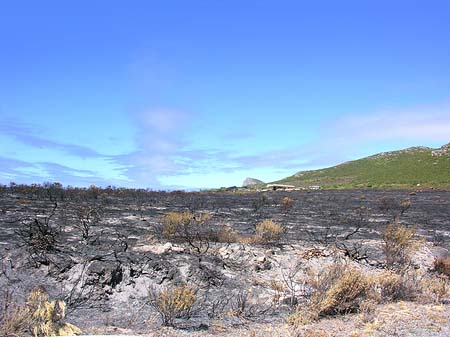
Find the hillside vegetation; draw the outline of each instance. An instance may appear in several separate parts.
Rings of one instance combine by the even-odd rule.
[[[425,147],[414,147],[403,150],[383,153],[353,161],[348,162],[332,167],[323,169],[299,172],[294,175],[278,181],[278,183],[291,184],[300,187],[306,187],[317,184],[323,188],[363,188],[367,187],[386,188],[433,187],[450,187],[450,143],[438,149],[433,149]]]

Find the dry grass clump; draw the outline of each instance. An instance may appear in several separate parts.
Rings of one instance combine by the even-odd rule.
[[[414,300],[422,293],[422,283],[417,271],[409,269],[405,269],[400,273],[395,273],[391,271],[386,271],[372,277],[371,281],[375,291],[375,295],[378,296],[378,302],[385,303],[396,301],[405,300],[407,301]]]
[[[281,207],[284,213],[285,213],[291,209],[294,203],[294,200],[288,197],[283,197],[283,199],[281,201]]]
[[[309,305],[304,308],[300,308],[287,319],[289,323],[297,326],[305,324],[324,316],[357,312],[360,308],[361,304],[366,300],[372,289],[372,284],[370,279],[357,269],[338,264],[317,273],[311,273],[307,278],[307,283],[312,289],[312,294]]]
[[[434,262],[434,270],[441,274],[446,275],[444,276],[450,277],[450,258],[436,258]]]
[[[269,288],[274,291],[274,295],[272,299],[272,302],[275,304],[279,303],[280,300],[286,289],[285,285],[281,282],[274,279],[272,279],[269,284]]]
[[[184,226],[188,225],[192,221],[194,217],[193,213],[188,211],[184,212],[180,212],[172,211],[162,216],[160,221],[163,225],[162,235],[163,234],[165,238],[172,238],[181,232]]]
[[[359,308],[361,303],[365,298],[370,290],[371,284],[367,277],[360,271],[356,269],[347,269],[332,285],[324,294],[316,294],[313,302],[319,316],[323,316],[356,312]]]
[[[382,237],[384,244],[383,248],[386,259],[386,266],[389,268],[403,268],[411,263],[411,256],[414,251],[418,249],[419,242],[416,237],[416,228],[412,227],[407,227],[398,223],[392,223],[387,226],[383,233]]]
[[[270,219],[267,219],[256,225],[255,236],[255,243],[269,243],[278,241],[282,235],[285,231],[284,227],[280,224]]]
[[[399,301],[418,301],[426,303],[441,303],[450,296],[450,282],[446,276],[433,277],[411,268],[405,268],[398,272],[387,270],[376,274],[366,275],[361,270],[341,264],[336,264],[317,272],[310,272],[306,277],[305,282],[311,289],[311,294],[309,302],[305,307],[299,307],[288,319],[288,323],[297,326],[309,323],[322,317],[343,314],[358,312],[369,318],[378,304]]]
[[[213,217],[207,213],[193,213],[189,211],[183,212],[170,212],[160,218],[160,223],[162,224],[162,228],[156,228],[163,237],[172,241],[187,242],[199,254],[205,254],[209,248],[209,243],[214,240],[216,233],[207,226],[207,222]]]
[[[2,299],[3,302],[0,309],[0,336],[4,336],[13,335],[23,334],[29,332],[29,328],[33,323],[32,316],[29,310],[24,306],[19,305],[16,300],[13,296],[12,292],[5,290]]]
[[[37,288],[30,293],[25,304],[21,305],[14,301],[11,293],[5,296],[5,302],[2,309],[0,320],[0,335],[5,336],[9,335],[14,336],[32,333],[35,337],[54,336],[67,336],[80,334],[82,330],[71,324],[65,322],[65,316],[66,306],[64,301],[49,301],[48,294],[40,288]]]
[[[431,278],[426,278],[422,280],[422,301],[427,302],[442,303],[443,299],[447,299],[447,301],[450,297],[450,280],[446,277],[429,277]]]
[[[167,288],[161,291],[151,288],[149,290],[149,297],[151,306],[157,311],[161,318],[163,326],[172,326],[175,318],[189,318],[193,307],[197,300],[196,293],[192,287],[185,285],[171,288]]]
[[[230,243],[239,242],[240,238],[238,233],[229,225],[224,225],[223,224],[217,233],[216,237],[216,241],[219,242],[226,243]]]
[[[328,337],[330,336],[326,330],[324,329],[308,329],[303,333],[302,337]]]
[[[265,220],[257,224],[255,230],[255,234],[250,236],[241,235],[234,230],[230,225],[214,226],[207,226],[212,217],[209,213],[193,213],[189,211],[180,212],[172,211],[162,216],[160,220],[161,227],[157,229],[157,233],[166,239],[173,241],[187,242],[199,252],[204,252],[209,246],[209,242],[233,243],[238,242],[244,244],[266,244],[278,242],[285,231],[284,227],[280,224],[270,219]]]
[[[409,268],[401,271],[400,273],[395,273],[391,271],[385,271],[370,278],[375,291],[374,295],[377,296],[378,303],[386,303],[398,301],[417,301],[421,303],[440,303],[445,299],[450,298],[450,282],[446,276],[437,276],[422,273],[418,270]]]

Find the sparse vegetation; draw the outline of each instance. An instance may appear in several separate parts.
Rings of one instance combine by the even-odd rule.
[[[68,336],[80,334],[81,330],[72,324],[65,322],[66,312],[66,307],[64,301],[50,301],[46,292],[40,288],[37,288],[30,293],[25,304],[20,305],[14,298],[12,293],[5,291],[0,316],[0,335],[5,336],[14,336],[26,334],[31,334],[36,337],[59,336]]]
[[[398,223],[393,223],[388,225],[384,231],[382,236],[384,245],[383,247],[386,260],[386,266],[389,268],[397,268],[401,269],[406,267],[410,264],[412,253],[417,249],[418,243],[416,239],[416,229],[413,227],[410,228]]]
[[[22,244],[27,247],[30,259],[37,265],[48,263],[48,253],[56,251],[58,248],[58,237],[61,230],[61,226],[53,222],[53,218],[55,217],[58,205],[55,201],[50,210],[46,209],[40,213],[39,211],[35,211],[33,215],[24,216],[17,220],[21,225],[16,231],[17,234]]]
[[[80,206],[77,210],[77,220],[75,226],[80,232],[82,241],[86,244],[90,243],[93,238],[93,227],[98,226],[102,218],[102,211],[101,207],[97,206]]]
[[[310,273],[306,283],[311,287],[312,292],[309,304],[306,308],[301,307],[289,317],[288,321],[292,324],[297,325],[305,324],[320,317],[324,316],[349,313],[358,311],[362,302],[370,296],[371,283],[368,277],[364,275],[361,271],[341,264],[337,264],[317,272]]]
[[[285,231],[284,227],[280,224],[270,219],[268,219],[263,221],[256,225],[255,236],[255,242],[263,243],[268,244],[266,243],[271,243],[278,242]]]
[[[170,288],[166,288],[161,291],[159,291],[154,288],[149,288],[149,299],[151,306],[159,313],[163,325],[173,325],[176,318],[189,318],[193,307],[197,300],[196,294],[193,288],[184,284],[183,286],[177,286]]]
[[[161,218],[161,222],[163,225],[162,233],[165,238],[176,241],[187,242],[199,254],[205,254],[209,248],[211,238],[215,235],[214,231],[207,227],[207,222],[211,220],[212,216],[207,213],[197,213],[195,214],[190,211],[183,212],[170,212]]]
[[[240,238],[239,234],[229,225],[222,225],[217,233],[217,237],[216,240],[217,242],[228,243],[239,242]]]
[[[294,175],[278,181],[275,183],[290,184],[301,187],[307,187],[313,185],[318,185],[324,188],[414,188],[419,184],[421,188],[426,187],[450,187],[450,182],[448,172],[450,172],[450,165],[449,154],[435,157],[432,153],[432,149],[419,147],[398,151],[384,153],[348,162],[333,167],[317,170],[300,172]]]
[[[434,267],[435,271],[448,277],[450,277],[450,258],[436,258],[434,262]]]
[[[414,269],[407,268],[398,273],[390,271],[386,271],[372,277],[372,282],[378,296],[378,302],[385,303],[402,300],[415,300],[421,292],[421,279]]]
[[[425,302],[433,302],[438,304],[442,304],[450,298],[450,281],[448,277],[444,277],[440,276],[436,277],[424,276],[420,283],[421,295],[419,299]]]
[[[67,304],[69,314],[89,334],[104,326],[110,329],[123,328],[135,332],[156,328],[161,323],[170,327],[161,329],[177,333],[182,329],[206,329],[215,334],[217,328],[233,331],[236,327],[254,329],[253,324],[280,324],[288,315],[298,331],[319,331],[326,324],[356,319],[376,330],[378,313],[399,301],[411,306],[443,304],[446,311],[449,297],[448,261],[441,257],[432,264],[434,256],[446,256],[448,191],[426,191],[413,194],[403,191],[305,191],[253,193],[217,192],[160,192],[92,188],[83,192],[49,185],[46,189],[18,187],[1,189],[3,202],[0,206],[5,231],[0,234],[0,287],[9,287],[19,280],[13,305],[9,305],[7,317],[17,317],[16,323],[7,325],[9,331],[21,327],[33,334],[25,311],[26,303],[25,289],[32,289],[31,280],[43,284]],[[55,230],[54,248],[44,244],[25,243],[31,235],[23,235],[35,219]],[[92,330],[84,312],[98,313],[100,319]],[[437,223],[442,237],[438,247],[430,245]],[[39,252],[43,263],[28,263],[29,252]],[[58,313],[66,310],[61,302],[55,301],[53,310]],[[66,322],[57,313],[52,321]],[[39,325],[45,327],[48,319],[41,318]],[[141,290],[151,288],[148,297]],[[129,299],[130,306],[123,306],[124,299]],[[14,242],[5,246],[6,238]],[[52,215],[55,202],[59,205]],[[348,313],[358,314],[340,318]]]
[[[290,198],[285,196],[281,201],[281,207],[284,214],[285,214],[291,209],[294,204],[294,200]]]
[[[438,303],[449,294],[449,281],[439,278],[425,277],[412,268],[404,269],[399,273],[387,270],[381,273],[371,274],[365,273],[361,270],[341,264],[335,264],[319,271],[309,272],[306,282],[311,289],[309,304],[305,307],[301,306],[287,319],[289,323],[297,326],[307,324],[322,317],[355,312],[360,312],[367,316],[379,304],[400,301],[413,301],[420,298],[421,301]]]

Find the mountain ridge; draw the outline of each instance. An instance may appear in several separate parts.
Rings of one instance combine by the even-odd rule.
[[[427,187],[450,187],[450,142],[436,149],[422,146],[417,146],[395,151],[383,152],[366,157],[346,162],[330,167],[315,170],[299,171],[293,175],[277,181],[274,183],[289,184],[299,187],[307,187],[313,185],[318,185],[324,188],[407,188],[420,186]]]

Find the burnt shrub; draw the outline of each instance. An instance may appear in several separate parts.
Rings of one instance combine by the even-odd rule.
[[[76,211],[76,222],[74,226],[80,233],[82,241],[87,244],[94,240],[93,235],[93,229],[100,224],[103,214],[103,209],[99,206],[81,205],[83,206],[78,207]]]
[[[177,242],[187,242],[197,253],[202,254],[206,253],[208,251],[211,239],[214,237],[214,232],[209,228],[208,224],[212,217],[209,213],[194,213],[190,211],[178,212],[172,211],[161,217],[160,222],[163,228],[159,229],[159,233],[166,239]]]
[[[37,265],[50,263],[49,254],[58,251],[59,236],[63,228],[53,220],[56,214],[58,204],[55,203],[50,211],[42,210],[38,211],[33,215],[23,217],[18,220],[20,226],[15,232],[23,246],[27,248],[29,254],[29,258]]]

